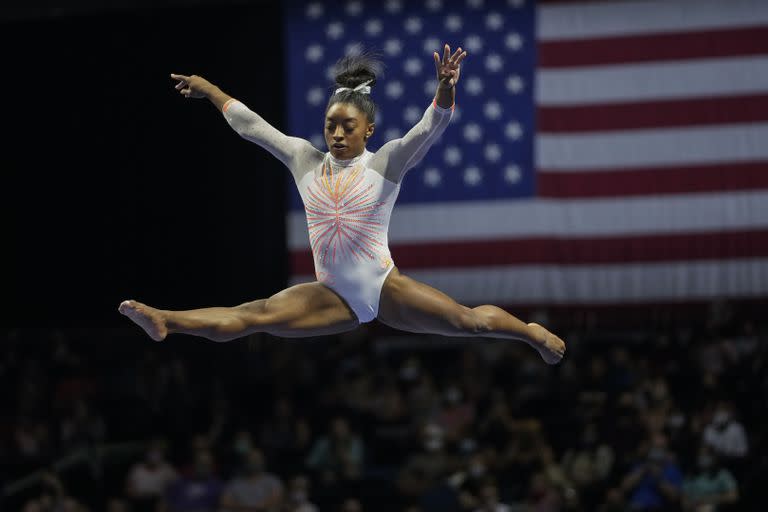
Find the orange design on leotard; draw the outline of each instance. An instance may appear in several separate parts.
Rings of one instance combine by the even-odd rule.
[[[375,237],[383,225],[380,208],[385,202],[377,200],[372,193],[373,185],[365,183],[362,165],[356,165],[344,173],[334,172],[333,168],[324,164],[321,173],[307,189],[307,199],[305,203],[310,241],[312,249],[321,264],[333,263],[342,258],[354,261],[361,259],[375,260],[384,245]]]

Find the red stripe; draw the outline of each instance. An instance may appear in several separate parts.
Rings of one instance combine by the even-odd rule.
[[[600,65],[699,58],[743,56],[768,53],[768,27],[760,26],[745,28],[714,30],[679,33],[659,33],[628,36],[610,37],[581,40],[540,41],[538,45],[538,66],[542,68],[551,68]]]
[[[768,255],[768,230],[754,231],[711,233],[694,233],[629,237],[564,239],[540,238],[480,241],[442,242],[396,245],[392,247],[393,258],[399,268],[409,269],[428,268],[482,267],[489,266],[534,264],[540,265],[553,264],[581,265],[644,262],[661,262],[764,257]],[[293,251],[291,255],[293,274],[314,274],[310,251]]]
[[[751,122],[768,120],[768,95],[749,95],[747,96],[703,98],[692,99],[591,105],[544,107],[537,108],[537,120],[539,133],[547,133],[622,130],[699,125],[710,125]]]
[[[554,170],[537,173],[537,195],[541,197],[570,198],[631,196],[732,191],[741,190],[768,189],[768,160],[759,162],[727,163],[683,167],[638,169],[613,169],[596,171],[560,172]]]

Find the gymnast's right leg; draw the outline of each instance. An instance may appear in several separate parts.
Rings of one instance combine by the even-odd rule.
[[[180,333],[198,336],[217,341],[228,341],[258,332],[264,332],[283,337],[300,337],[333,334],[351,330],[359,325],[356,315],[342,299],[333,290],[318,282],[294,285],[268,298],[245,303],[234,307],[215,307],[183,311],[160,310],[132,300],[127,300],[120,304],[119,311],[140,326],[154,340],[161,341],[169,334]]]

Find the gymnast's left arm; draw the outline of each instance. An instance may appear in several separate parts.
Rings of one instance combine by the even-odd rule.
[[[444,131],[449,123],[455,104],[455,88],[460,75],[460,64],[468,53],[459,48],[451,55],[450,46],[445,44],[442,60],[436,51],[433,55],[437,72],[438,84],[434,100],[427,109],[419,122],[403,137],[386,143],[376,152],[369,165],[373,169],[378,171],[387,179],[398,184],[407,171],[419,163],[432,145]]]

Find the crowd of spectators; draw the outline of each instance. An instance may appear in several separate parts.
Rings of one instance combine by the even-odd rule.
[[[596,327],[562,327],[569,351],[561,365],[550,367],[524,344],[507,341],[414,336],[368,325],[345,335],[289,341],[265,335],[223,344],[177,335],[157,345],[135,330],[18,330],[1,332],[0,377],[3,409],[0,473],[7,510],[46,511],[169,512],[238,511],[577,512],[762,510],[768,442],[765,417],[768,393],[768,361],[764,325],[726,319],[719,323],[607,332]]]

